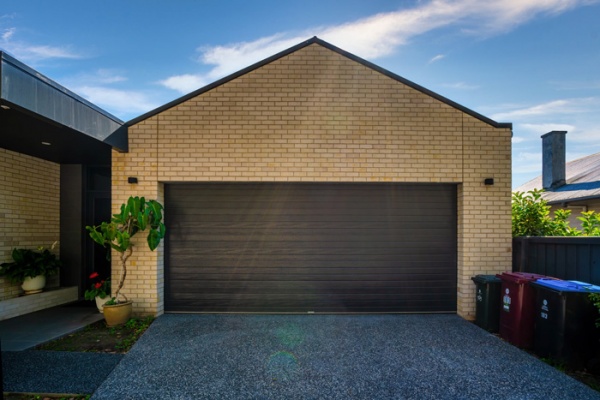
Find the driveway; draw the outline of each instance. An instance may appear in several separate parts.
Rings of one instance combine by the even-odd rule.
[[[169,314],[159,317],[94,394],[92,400],[123,399],[475,399],[600,399],[599,394],[514,347],[455,315],[206,315]]]

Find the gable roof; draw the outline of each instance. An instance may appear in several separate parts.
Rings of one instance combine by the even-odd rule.
[[[545,191],[541,196],[550,204],[554,204],[585,200],[589,199],[600,198],[600,152],[565,163],[566,171],[566,184],[553,190]],[[542,177],[541,175],[524,184],[514,191],[525,192],[535,189],[542,189]]]
[[[213,89],[232,80],[255,70],[263,66],[313,44],[317,44],[376,71],[444,103],[496,128],[507,128],[512,129],[512,123],[499,123],[423,87],[389,71],[316,37],[312,38],[250,66],[181,97],[151,111],[129,121],[124,125],[131,126],[171,108],[188,100]]]

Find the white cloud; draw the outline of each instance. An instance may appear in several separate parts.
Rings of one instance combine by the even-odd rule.
[[[526,139],[522,137],[513,136],[512,139],[512,143],[515,144],[521,143],[525,141],[526,141]]]
[[[253,42],[244,42],[226,46],[202,47],[197,50],[202,53],[199,59],[202,63],[215,66],[206,77],[212,80],[233,73],[243,68],[297,44],[306,38],[304,37],[296,37],[284,39],[277,35],[260,39]]]
[[[464,90],[474,90],[479,88],[481,86],[476,85],[468,84],[464,82],[455,82],[457,83],[452,83],[444,84],[441,86],[453,89]]]
[[[575,144],[579,144],[587,146],[589,147],[592,143],[597,150],[595,151],[600,151],[600,128],[597,123],[592,126],[586,126],[579,129],[575,132],[569,132],[568,141]]]
[[[94,71],[81,73],[61,80],[66,86],[93,86],[101,84],[110,84],[124,82],[129,79],[120,72],[119,70],[101,68]]]
[[[488,36],[508,31],[540,15],[549,15],[558,14],[574,8],[598,2],[598,0],[514,0],[492,1],[470,0],[432,0],[425,2],[419,2],[414,7],[387,13],[382,13],[339,25],[319,27],[296,33],[285,32],[251,41],[218,46],[204,46],[199,48],[199,61],[205,65],[213,66],[208,73],[188,74],[170,77],[160,82],[165,86],[183,93],[197,89],[199,84],[212,81],[243,68],[315,35],[358,56],[370,59],[375,59],[389,55],[396,51],[399,47],[408,43],[416,36],[441,28],[455,27],[461,31],[471,35]]]
[[[441,60],[445,58],[445,55],[440,54],[435,56],[429,60],[428,64],[434,63]]]
[[[204,77],[200,75],[185,74],[181,75],[173,76],[159,82],[161,84],[166,87],[177,91],[182,93],[186,93],[195,89],[205,86],[208,82]]]
[[[513,157],[513,161],[522,162],[538,162],[539,160],[538,169],[541,164],[541,152],[520,152]],[[540,141],[540,149],[541,147],[541,139]]]
[[[40,45],[36,46],[23,46],[17,47],[17,54],[20,53],[22,58],[33,59],[66,58],[69,59],[75,59],[82,58],[82,55],[76,53],[65,47],[60,47],[45,45]]]
[[[112,83],[122,82],[127,80],[127,78],[115,70],[109,69],[98,69],[95,74],[96,79],[101,83],[109,84]]]
[[[533,124],[529,124],[520,124],[519,127],[520,129],[529,131],[538,134],[544,134],[553,131],[566,131],[570,133],[574,132],[576,129],[574,125],[556,123],[556,124],[551,123]]]
[[[537,117],[550,117],[562,114],[573,114],[589,112],[597,108],[600,101],[598,98],[591,97],[589,98],[584,98],[562,99],[540,104],[498,113],[492,115],[491,118],[495,120],[522,120]]]
[[[77,93],[91,102],[118,116],[143,113],[153,109],[160,105],[151,100],[149,96],[141,92],[116,89],[98,86],[80,86],[72,89]]]
[[[71,59],[76,59],[83,58],[84,55],[74,51],[68,46],[57,46],[34,44],[23,42],[25,41],[14,40],[17,35],[17,29],[13,27],[8,28],[4,28],[0,36],[0,46],[17,58],[24,61],[33,62],[54,58]]]
[[[15,34],[16,30],[15,28],[8,28],[3,31],[1,36],[0,37],[3,42],[6,41],[10,40],[11,37]]]

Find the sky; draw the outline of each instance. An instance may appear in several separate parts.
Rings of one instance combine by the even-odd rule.
[[[513,189],[541,174],[541,135],[554,130],[567,130],[567,161],[600,151],[600,0],[283,0],[99,0],[0,0],[0,48],[36,70],[125,121],[129,120],[274,54],[315,36],[369,61],[496,121],[513,123]]]

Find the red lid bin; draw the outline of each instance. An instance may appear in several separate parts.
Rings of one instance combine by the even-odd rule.
[[[548,276],[536,274],[515,272],[506,272],[496,275],[502,280],[501,293],[502,299],[501,304],[499,333],[502,338],[512,344],[521,348],[528,349],[533,346],[535,314],[535,308],[536,292],[528,283],[544,278],[549,278]]]

